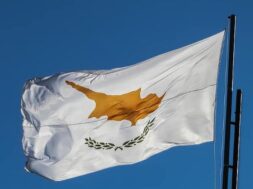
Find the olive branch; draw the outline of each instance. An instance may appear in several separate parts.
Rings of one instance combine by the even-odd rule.
[[[114,149],[115,151],[119,149],[122,150],[125,148],[129,148],[134,146],[138,144],[139,143],[143,142],[147,134],[149,133],[150,129],[154,124],[155,118],[151,119],[153,120],[149,120],[147,124],[144,128],[143,132],[138,136],[133,139],[126,141],[120,146],[117,146],[114,144],[113,143],[99,142],[91,138],[92,137],[85,138],[85,144],[86,144],[91,148],[107,150]]]

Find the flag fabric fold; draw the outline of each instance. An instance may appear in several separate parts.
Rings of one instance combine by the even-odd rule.
[[[21,101],[21,110],[23,117],[23,149],[27,158],[26,169],[30,171],[53,180],[59,181],[90,173],[110,167],[134,163],[144,160],[153,155],[175,146],[190,145],[213,141],[214,135],[214,120],[217,78],[224,32],[220,33],[195,43],[155,57],[134,65],[110,70],[86,71],[80,71],[58,74],[42,78],[35,78],[26,82]]]

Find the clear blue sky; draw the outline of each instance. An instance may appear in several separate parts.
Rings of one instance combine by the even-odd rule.
[[[220,171],[221,132],[223,124],[223,102],[226,46],[223,54],[218,91],[216,162],[216,170],[215,172],[214,149],[213,142],[196,146],[174,148],[159,154],[143,162],[128,166],[121,166],[61,182],[53,182],[32,174],[26,173],[23,168],[25,161],[21,146],[22,134],[20,107],[20,99],[24,82],[28,79],[37,76],[46,76],[54,73],[86,69],[109,69],[133,64],[159,54],[191,43],[216,33],[224,29],[227,24],[227,16],[232,13],[237,14],[238,18],[237,36],[236,43],[235,88],[242,87],[244,94],[241,141],[239,189],[253,189],[252,175],[253,143],[252,111],[253,98],[252,77],[252,71],[253,67],[252,58],[253,30],[252,20],[253,14],[251,1],[222,0],[197,0],[193,1],[181,0],[108,0],[104,1],[90,0],[48,0],[40,1],[0,0],[0,48],[1,84],[0,149],[1,153],[0,188],[73,189],[100,189],[104,188],[113,189],[169,189],[213,189],[216,179],[216,186],[219,187]]]

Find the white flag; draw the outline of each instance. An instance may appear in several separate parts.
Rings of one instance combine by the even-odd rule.
[[[25,85],[22,99],[23,131],[23,146],[24,152],[27,157],[26,169],[50,179],[58,181],[82,175],[118,165],[131,164],[144,160],[153,155],[175,146],[199,144],[204,142],[213,141],[215,104],[217,76],[224,32],[215,35],[193,44],[155,57],[140,63],[130,66],[111,70],[91,71],[81,71],[57,74],[52,76],[29,80]]]

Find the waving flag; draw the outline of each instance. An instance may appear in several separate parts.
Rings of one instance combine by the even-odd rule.
[[[22,99],[23,131],[24,129],[23,144],[24,152],[27,157],[26,169],[50,179],[59,181],[104,169],[113,166],[136,163],[167,149],[178,146],[199,144],[213,140],[215,100],[217,76],[224,31],[206,39],[190,45],[155,57],[140,63],[131,66],[109,70],[93,71],[81,71],[58,74],[51,76],[29,80],[25,85]]]

